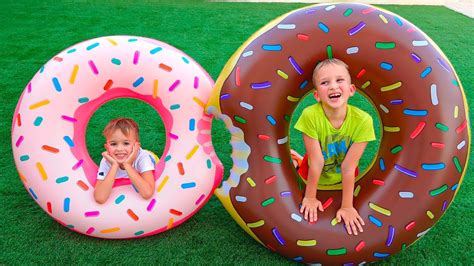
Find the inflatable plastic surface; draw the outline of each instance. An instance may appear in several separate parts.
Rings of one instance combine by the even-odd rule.
[[[445,212],[459,188],[468,162],[470,134],[466,100],[459,79],[447,58],[431,39],[414,25],[395,14],[369,5],[342,3],[309,6],[281,16],[259,30],[242,45],[228,62],[218,79],[207,111],[224,121],[232,134],[233,158],[234,163],[229,178],[215,192],[228,211],[245,231],[267,248],[291,259],[307,263],[331,263],[335,264],[368,262],[385,258],[407,247],[429,231]],[[318,214],[318,221],[310,225],[298,211],[304,192],[298,189],[297,177],[290,154],[289,139],[289,127],[292,114],[300,99],[314,88],[310,77],[317,62],[334,56],[349,64],[352,81],[358,89],[376,108],[383,127],[380,147],[372,165],[355,184],[354,206],[366,222],[363,234],[349,236],[342,224],[336,223],[335,216],[342,199],[340,187],[318,192],[318,197],[323,203],[325,211]]]
[[[206,203],[222,179],[222,167],[214,151],[211,141],[211,129],[212,117],[203,112],[214,83],[207,73],[190,57],[170,45],[152,39],[130,36],[109,36],[85,41],[63,51],[46,63],[27,85],[19,101],[14,115],[12,129],[12,144],[15,161],[22,182],[35,201],[53,218],[70,229],[86,235],[103,238],[129,238],[149,236],[171,229],[188,219]],[[130,182],[116,182],[108,201],[103,206],[96,203],[93,196],[98,166],[90,159],[85,142],[85,133],[88,122],[95,110],[108,101],[122,97],[135,98],[150,104],[162,118],[166,131],[166,146],[155,171],[156,191],[150,200],[144,200],[133,188]]]

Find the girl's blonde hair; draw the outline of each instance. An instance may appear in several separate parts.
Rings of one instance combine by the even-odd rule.
[[[122,133],[126,136],[128,136],[132,133],[134,133],[138,141],[139,139],[139,129],[137,124],[133,119],[127,118],[118,118],[110,121],[106,126],[103,131],[103,134],[105,138],[107,138],[114,132],[119,129],[120,129]]]
[[[346,63],[339,59],[335,58],[328,58],[330,59],[326,59],[318,63],[315,68],[314,68],[312,77],[314,86],[316,87],[316,76],[320,70],[324,67],[332,64],[339,65],[345,67],[349,74],[349,67]],[[349,76],[350,78],[350,73]]]

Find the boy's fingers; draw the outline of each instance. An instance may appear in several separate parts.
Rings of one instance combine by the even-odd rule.
[[[357,227],[356,226],[354,221],[351,221],[350,224],[352,230],[354,234],[354,235],[358,235]]]
[[[319,203],[318,206],[319,211],[323,212],[324,210],[324,209],[321,203]]]
[[[359,216],[356,218],[359,220],[361,225],[365,225],[365,223],[363,219]]]
[[[339,212],[336,214],[336,218],[338,223],[341,222],[341,216]]]
[[[351,227],[349,223],[345,223],[345,226],[347,231],[349,235],[352,235],[352,231]]]
[[[363,229],[362,226],[359,221],[360,220],[355,219],[354,222],[357,227],[361,233],[362,231],[363,233]]]

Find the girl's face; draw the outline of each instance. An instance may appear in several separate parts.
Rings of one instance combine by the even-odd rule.
[[[124,135],[120,129],[117,129],[108,136],[106,140],[106,144],[104,146],[108,153],[110,155],[119,163],[123,163],[129,157],[132,152],[132,148],[137,141],[136,134],[132,132],[128,135]]]
[[[355,91],[355,87],[351,83],[351,79],[349,74],[347,70],[344,66],[335,64],[330,64],[325,66],[318,71],[316,78],[316,88],[315,95],[316,99],[320,102],[325,106],[332,109],[337,109],[346,106],[349,98],[354,95]]]

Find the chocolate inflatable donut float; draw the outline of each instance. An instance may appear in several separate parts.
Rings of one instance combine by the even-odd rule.
[[[461,84],[452,66],[444,54],[430,38],[414,25],[395,14],[369,5],[344,3],[314,5],[291,12],[272,21],[257,32],[239,48],[228,62],[218,80],[206,110],[224,121],[232,134],[231,138],[233,165],[228,178],[216,192],[228,211],[246,232],[269,249],[294,260],[309,263],[358,263],[383,259],[407,247],[429,231],[446,211],[459,188],[467,166],[470,142],[470,131],[466,101]],[[292,114],[300,99],[314,88],[310,78],[317,62],[330,57],[338,58],[349,64],[352,81],[358,89],[376,108],[382,125],[381,144],[371,166],[355,184],[354,206],[366,222],[363,233],[356,236],[348,235],[342,223],[336,223],[335,214],[341,203],[341,189],[318,191],[318,197],[323,203],[325,211],[318,214],[318,222],[309,224],[298,211],[304,192],[297,187],[297,174],[291,162],[289,139],[289,127]]]

